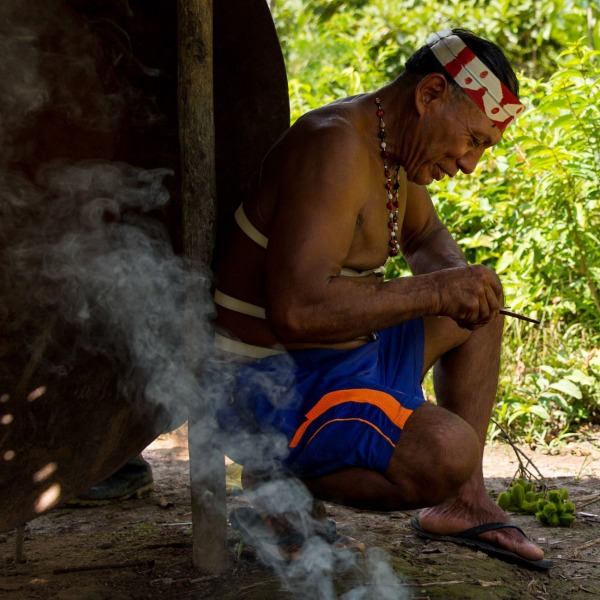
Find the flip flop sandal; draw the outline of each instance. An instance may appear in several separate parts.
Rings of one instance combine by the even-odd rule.
[[[507,562],[528,568],[542,570],[546,570],[554,566],[554,562],[547,559],[543,559],[535,561],[527,559],[515,553],[492,544],[478,537],[480,534],[505,528],[512,528],[518,530],[524,537],[528,539],[526,535],[521,528],[512,523],[506,522],[499,522],[489,523],[470,528],[458,533],[447,535],[434,534],[426,531],[421,528],[417,517],[414,517],[410,523],[413,530],[421,537],[426,539],[444,542],[450,542],[472,548],[483,552],[489,555]]]

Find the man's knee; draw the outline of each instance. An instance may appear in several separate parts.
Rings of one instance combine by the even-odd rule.
[[[410,504],[417,506],[429,506],[437,504],[454,495],[461,486],[468,481],[479,464],[480,452],[478,436],[471,426],[459,417],[439,406],[425,405],[418,409],[408,422],[388,469],[387,476],[405,491]]]

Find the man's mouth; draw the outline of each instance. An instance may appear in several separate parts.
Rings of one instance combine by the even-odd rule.
[[[438,164],[435,165],[434,174],[434,179],[438,181],[442,180],[447,173]]]

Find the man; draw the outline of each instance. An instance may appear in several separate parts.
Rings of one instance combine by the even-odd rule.
[[[490,531],[465,534],[497,555],[546,568],[542,550],[506,521],[506,514],[489,498],[483,483],[482,458],[486,432],[496,395],[502,328],[502,288],[498,277],[483,265],[469,265],[437,215],[425,186],[459,172],[472,173],[485,150],[499,142],[508,123],[521,111],[515,74],[498,47],[464,30],[445,30],[433,35],[407,62],[405,71],[394,81],[374,93],[348,98],[310,112],[297,121],[270,151],[235,217],[216,265],[217,346],[240,362],[228,418],[221,421],[231,430],[241,426],[283,434],[288,448],[260,460],[250,451],[243,458],[246,484],[251,487],[277,468],[300,479],[315,498],[376,510],[423,509],[414,525],[421,535],[449,536],[491,522]],[[405,256],[413,275],[388,281],[382,278],[386,258],[400,252]],[[423,376],[433,365],[437,406],[424,401],[420,383]]]

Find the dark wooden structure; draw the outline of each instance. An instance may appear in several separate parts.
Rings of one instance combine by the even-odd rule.
[[[35,106],[2,140],[3,157],[0,169],[7,193],[31,189],[38,203],[47,198],[38,174],[41,166],[56,161],[103,161],[148,169],[167,168],[173,172],[165,181],[171,195],[168,205],[150,215],[167,228],[174,252],[209,268],[221,219],[231,213],[243,198],[246,180],[257,167],[261,156],[289,125],[289,109],[284,62],[266,0],[188,0],[29,0],[7,0],[18,25],[37,33],[35,45],[48,72],[41,78],[49,96],[36,113]],[[0,307],[0,532],[19,526],[104,479],[141,450],[170,425],[172,416],[165,408],[146,402],[143,379],[123,390],[122,382],[131,369],[121,353],[80,348],[77,320],[68,321],[56,307],[60,302],[61,290],[36,277],[36,259],[29,260],[27,273],[19,272],[17,266],[3,268]],[[194,563],[199,569],[218,572],[227,562],[224,544],[224,482],[216,476],[194,482]],[[0,199],[0,212],[23,224],[21,230],[0,230],[0,260],[10,261],[26,237],[44,229],[46,211],[25,205],[20,214],[19,203]],[[190,459],[223,464],[219,449],[200,445],[190,446]],[[104,95],[113,102],[101,121],[94,95]],[[67,108],[61,90],[70,90],[81,115]],[[190,410],[190,425],[202,418],[202,401]],[[86,81],[74,65],[93,65]],[[207,488],[214,494],[211,503],[203,502]],[[106,213],[104,219],[125,218]]]

